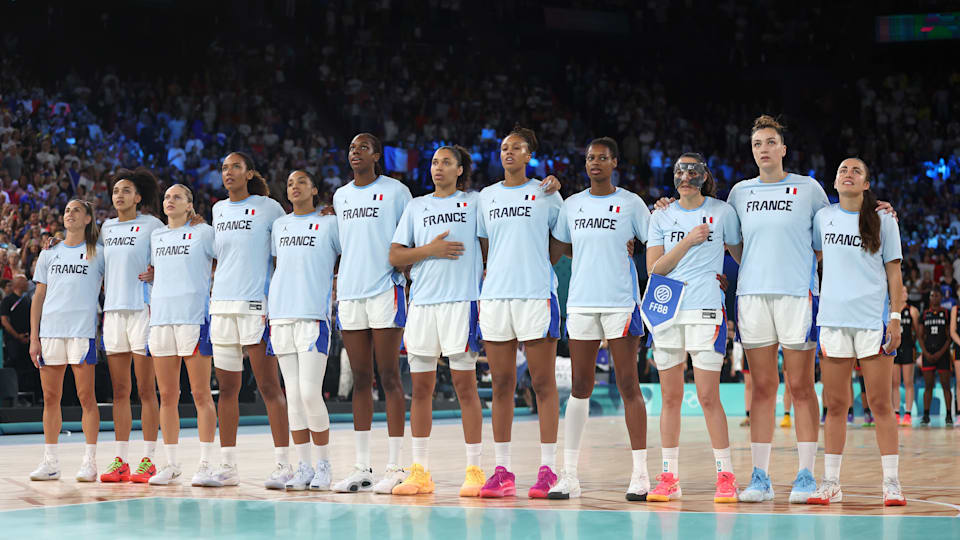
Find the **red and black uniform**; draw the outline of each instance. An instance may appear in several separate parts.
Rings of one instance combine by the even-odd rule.
[[[925,310],[921,318],[921,326],[924,332],[924,347],[928,355],[923,356],[922,371],[929,371],[935,370],[950,371],[950,355],[945,353],[936,360],[931,356],[940,351],[946,344],[949,339],[948,311],[938,306]]]
[[[895,364],[900,364],[905,365],[913,363],[915,359],[916,337],[914,333],[913,323],[911,311],[911,306],[907,305],[901,312],[901,320],[900,324],[901,330],[901,342],[897,354],[894,359]]]

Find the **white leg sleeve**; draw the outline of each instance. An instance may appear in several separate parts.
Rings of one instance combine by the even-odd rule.
[[[322,387],[327,363],[327,355],[316,351],[298,353],[299,368],[300,378],[299,377],[300,392],[306,413],[309,429],[314,432],[321,432],[329,429],[329,415],[324,400]]]
[[[278,361],[283,379],[286,392],[289,424],[290,431],[298,431],[306,429],[308,427],[305,409],[302,400],[300,379],[302,374],[299,369],[298,360],[298,355],[296,353],[278,355]]]
[[[340,357],[340,375],[338,387],[338,396],[345,398],[350,395],[353,385],[353,378],[349,358],[346,347],[342,347]]]

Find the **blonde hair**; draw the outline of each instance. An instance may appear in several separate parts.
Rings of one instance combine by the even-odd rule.
[[[86,213],[91,219],[89,223],[85,226],[84,233],[86,248],[87,261],[92,260],[96,257],[96,249],[99,236],[99,228],[96,223],[95,213],[94,208],[92,203],[83,199],[75,198],[69,202],[80,202]]]

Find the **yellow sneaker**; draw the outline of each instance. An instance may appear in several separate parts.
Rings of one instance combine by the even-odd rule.
[[[481,488],[482,488],[485,482],[485,476],[483,471],[479,467],[473,466],[468,466],[466,470],[465,479],[460,489],[459,494],[460,497],[479,497]]]
[[[393,488],[392,495],[412,495],[433,493],[435,488],[435,483],[433,482],[429,471],[425,470],[422,465],[414,463],[411,468],[409,476],[401,483]]]
[[[789,414],[785,414],[782,420],[779,424],[781,428],[790,428],[792,425],[791,418]]]

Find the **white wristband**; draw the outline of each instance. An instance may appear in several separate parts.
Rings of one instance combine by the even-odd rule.
[[[901,313],[897,312],[893,312],[891,313],[890,314],[890,319],[893,320],[901,320]]]

